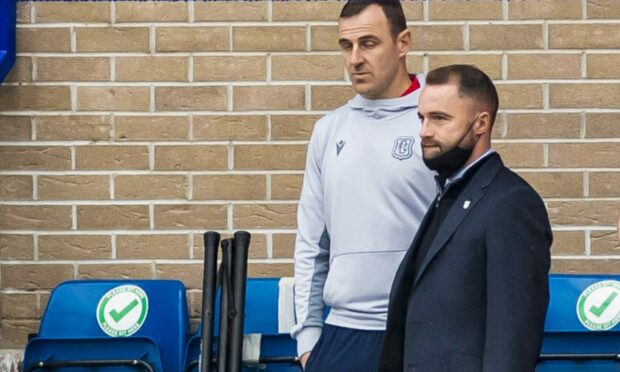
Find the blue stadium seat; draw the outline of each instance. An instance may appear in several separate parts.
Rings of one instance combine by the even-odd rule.
[[[260,335],[260,360],[269,359],[273,361],[277,358],[292,358],[296,356],[296,344],[287,331],[279,332],[279,308],[278,303],[280,278],[252,278],[247,281],[244,328],[244,334],[249,335]],[[298,363],[285,361],[281,363],[247,363],[247,359],[243,358],[245,362],[244,372],[256,371],[279,372],[300,372],[301,368]],[[198,371],[196,363],[199,357],[200,339],[200,328],[196,335],[189,340],[187,349],[186,362],[187,371]],[[215,324],[215,335],[217,340],[218,331],[219,315],[216,311]],[[216,310],[219,304],[219,292],[216,301]]]
[[[546,323],[540,362],[537,367],[536,372],[620,372],[620,323],[607,330],[591,330],[581,323],[577,313],[581,296],[587,288],[597,283],[612,281],[620,282],[620,276],[550,274],[550,303]],[[260,358],[277,357],[287,357],[296,355],[296,345],[286,331],[279,329],[278,316],[281,310],[278,306],[279,288],[279,279],[248,279],[246,302],[245,334],[261,334]],[[614,311],[620,307],[620,291],[616,297],[611,289],[603,295],[602,299],[591,300],[585,311],[595,311],[589,316],[604,315],[605,311]],[[198,360],[200,339],[194,335],[189,344],[187,350],[186,363]],[[291,372],[300,372],[298,365],[290,364],[267,364],[262,366],[266,371]],[[246,365],[245,371],[254,371],[259,370]]]
[[[589,326],[597,329],[596,321],[600,319],[611,318],[620,314],[620,287],[616,291],[610,286],[600,294],[598,298],[587,301],[588,288],[598,283],[614,281],[620,286],[620,276],[551,274],[550,279],[550,302],[545,325],[545,331],[541,354],[541,360],[535,372],[620,372],[620,323],[608,329],[613,324],[613,320],[598,330],[589,329],[580,319],[589,318],[595,322]]]
[[[106,366],[105,371],[125,371],[148,370],[163,372],[182,370],[189,325],[185,287],[180,281],[172,280],[80,280],[64,282],[53,290],[41,322],[39,332],[27,345],[24,358],[24,370],[43,370],[47,368],[30,368],[42,362],[49,367],[62,361],[72,361],[82,365],[85,360],[96,360],[100,364]],[[100,371],[101,369],[92,366],[54,368],[55,371]],[[139,360],[143,362],[127,363],[122,366],[109,366],[116,360]]]
[[[16,0],[2,0],[0,3],[0,84],[10,71],[16,60]]]

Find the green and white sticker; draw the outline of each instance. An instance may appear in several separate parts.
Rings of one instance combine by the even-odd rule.
[[[605,280],[593,284],[588,287],[582,292],[577,301],[577,315],[583,326],[590,330],[603,331],[611,329],[617,325],[620,321],[620,282],[613,280]]]
[[[142,326],[148,314],[148,298],[144,290],[134,285],[122,285],[112,289],[103,295],[98,304],[96,312],[97,321],[102,330],[108,335],[114,337],[125,337],[130,336],[137,332]]]

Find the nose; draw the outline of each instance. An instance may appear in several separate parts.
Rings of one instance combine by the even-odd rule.
[[[421,128],[419,134],[421,138],[427,138],[432,136],[432,131],[431,131],[427,122],[425,119],[422,118],[420,119],[421,123]]]
[[[356,66],[362,63],[363,59],[362,54],[358,46],[354,46],[351,51],[350,59],[350,63],[352,66]]]

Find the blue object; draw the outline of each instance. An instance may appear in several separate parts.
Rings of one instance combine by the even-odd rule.
[[[260,353],[260,358],[285,357],[295,357],[297,353],[295,340],[291,338],[290,333],[278,333],[278,312],[279,278],[253,278],[247,280],[244,328],[244,334],[261,334]],[[301,372],[300,366],[295,363],[267,363],[260,365],[243,367],[244,372],[256,371],[279,372]],[[200,329],[188,342],[186,358],[186,367],[198,360],[200,351]],[[217,345],[219,314],[219,291],[216,299],[215,334],[216,338],[215,345]],[[188,370],[199,371],[197,367]]]
[[[620,276],[550,274],[550,302],[546,322],[541,355],[560,355],[569,357],[573,354],[580,358],[595,354],[620,355],[620,324],[606,331],[593,331],[586,328],[577,318],[577,302],[584,290],[593,284],[607,280],[620,281]],[[249,279],[247,287],[245,323],[244,333],[262,333],[261,346],[261,357],[283,357],[296,355],[296,343],[287,333],[283,334],[278,333],[278,279]],[[582,359],[572,358],[572,360],[541,360],[535,372],[620,372],[620,359],[608,360]],[[301,368],[292,364],[266,364],[259,370],[283,372],[299,372]],[[199,336],[193,336],[188,345],[186,363],[197,360],[199,356]],[[258,368],[245,367],[244,371],[258,371]],[[614,301],[620,301],[619,295]]]
[[[601,354],[620,355],[620,323],[608,330],[593,331],[585,327],[580,321],[577,314],[577,305],[579,297],[589,286],[602,281],[611,280],[620,281],[620,276],[602,275],[579,275],[551,274],[550,279],[550,302],[546,320],[541,355],[558,354],[574,354],[583,357],[588,354]],[[614,360],[593,360],[541,361],[535,371],[539,372],[620,372],[620,359]],[[614,301],[620,301],[619,295]]]
[[[189,326],[185,287],[180,281],[172,280],[80,280],[64,282],[53,290],[41,322],[38,335],[30,340],[25,350],[24,363],[25,368],[39,362],[67,361],[135,359],[146,361],[154,371],[182,371]],[[120,322],[125,318],[134,317],[141,326],[134,334],[123,337],[113,337],[106,333],[98,320],[105,314]],[[113,303],[109,300],[110,306],[106,307],[105,297],[109,292],[122,286],[136,286],[147,296],[147,302],[134,300],[128,303],[132,295],[125,302]],[[53,369],[57,371],[92,371],[101,369],[72,367]],[[108,371],[136,371],[136,367],[114,367],[104,369]],[[143,309],[147,309],[145,317],[140,317]]]
[[[8,74],[15,62],[16,44],[16,0],[0,0],[0,84]]]

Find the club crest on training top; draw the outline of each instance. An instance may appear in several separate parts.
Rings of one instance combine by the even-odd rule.
[[[393,149],[392,154],[393,157],[399,160],[403,160],[411,158],[413,151],[413,146],[415,141],[413,137],[397,137],[395,140]]]

